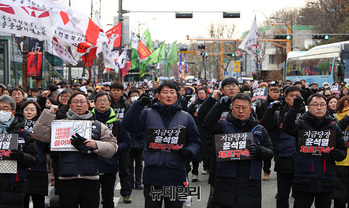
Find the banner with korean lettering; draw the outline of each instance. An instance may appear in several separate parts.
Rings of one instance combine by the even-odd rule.
[[[0,134],[0,173],[11,173],[16,174],[17,172],[17,161],[10,158],[11,149],[18,149],[18,134]]]
[[[22,6],[13,6],[6,4],[0,3],[0,31],[5,32],[12,33],[18,35],[36,38],[40,40],[51,40],[54,34],[53,22],[53,18],[48,11],[38,9],[34,7]]]
[[[53,40],[49,40],[45,41],[45,51],[53,55],[57,56],[63,60],[64,62],[72,64],[74,66],[78,64],[78,63],[72,56],[66,47],[59,42],[58,41],[56,38],[53,38]]]
[[[340,85],[334,85],[330,86],[331,95],[332,94],[336,95],[337,98],[341,97],[340,96],[340,89],[341,91]]]
[[[27,77],[33,77],[40,78],[41,76],[41,71],[43,59],[43,41],[39,41],[38,39],[32,38],[28,38],[28,42],[29,50],[27,61]]]
[[[251,144],[253,140],[253,136],[252,132],[241,132],[243,133],[223,134],[219,134],[215,135],[216,158],[217,161],[222,161],[241,160],[245,160],[252,159],[247,148]]]
[[[120,47],[121,43],[121,38],[122,26],[122,22],[119,23],[112,28],[106,32],[107,37],[110,42],[111,44],[112,42],[113,48],[113,49],[116,48]]]
[[[186,141],[185,137],[186,133],[186,129],[179,128],[176,128],[172,129],[148,129],[147,140],[147,149],[150,151],[167,151],[165,152],[176,151],[186,147]]]
[[[298,132],[299,143],[298,148],[299,146],[299,154],[304,155],[315,155],[320,156],[325,153],[329,154],[330,150],[334,149],[336,142],[336,132],[334,131],[318,131],[306,130],[302,130]]]
[[[51,12],[57,12],[60,10],[64,10],[67,6],[67,1],[65,0],[10,0],[12,1],[6,0],[0,0],[0,4],[9,4],[12,6],[30,7],[34,7],[39,9]]]
[[[267,98],[268,94],[268,88],[257,88],[253,90],[252,102],[253,102],[258,99],[266,100],[265,99]]]
[[[344,130],[343,133],[343,139],[347,148],[349,148],[349,130]]]
[[[92,121],[82,120],[54,120],[51,124],[51,151],[77,151],[77,149],[72,145],[70,140],[72,135],[73,135],[77,133],[81,136],[87,139],[91,139],[92,127]]]

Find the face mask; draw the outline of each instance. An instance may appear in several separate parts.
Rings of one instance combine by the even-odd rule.
[[[131,97],[131,102],[133,103],[140,97]]]
[[[10,120],[12,112],[2,111],[0,111],[0,122],[6,122]]]

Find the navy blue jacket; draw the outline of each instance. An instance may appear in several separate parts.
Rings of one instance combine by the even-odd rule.
[[[123,125],[125,129],[131,133],[146,132],[148,128],[170,129],[180,124],[186,128],[186,149],[191,150],[192,155],[196,155],[201,145],[197,128],[193,119],[189,114],[181,110],[181,106],[178,102],[170,106],[163,105],[159,101],[153,104],[151,108],[145,109],[136,101],[127,112],[123,120]],[[186,181],[185,161],[175,152],[154,152],[148,151],[146,145],[144,147],[144,156],[145,164],[143,176],[143,181],[145,185],[164,186],[174,185],[176,186],[183,185]],[[152,117],[148,117],[148,115],[152,115]]]
[[[318,193],[319,192],[332,192],[336,184],[335,171],[335,160],[331,158],[329,154],[324,154],[320,156],[316,155],[312,155],[306,156],[298,154],[295,160],[294,182],[293,182],[295,190]],[[309,112],[304,113],[301,117],[294,122],[296,115],[296,111],[291,107],[284,120],[284,125],[282,129],[289,134],[298,138],[298,130],[332,130],[336,131],[336,144],[335,148],[341,151],[343,156],[342,161],[346,156],[346,147],[342,136],[342,132],[331,116],[327,113],[321,121],[312,116]]]
[[[273,150],[273,146],[270,140],[268,133],[264,127],[260,126],[255,118],[251,114],[249,118],[244,125],[243,125],[241,120],[234,118],[230,112],[224,120],[220,120],[220,114],[224,111],[226,107],[217,102],[209,112],[204,121],[204,126],[210,129],[213,134],[228,134],[242,132],[253,132],[253,142],[258,145],[261,151],[259,155],[252,159],[244,161],[242,160],[235,161],[231,161],[217,162],[216,173],[216,177],[229,177],[233,178],[240,177],[245,177],[237,172],[249,172],[249,176],[245,175],[245,176],[255,180],[261,180],[262,160],[267,160],[272,158],[274,153]],[[246,170],[248,171],[242,171],[242,169]]]

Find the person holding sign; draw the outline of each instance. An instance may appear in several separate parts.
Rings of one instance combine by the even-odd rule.
[[[38,160],[37,150],[35,141],[32,135],[21,127],[19,120],[15,115],[16,111],[16,103],[14,99],[7,95],[2,95],[0,98],[0,150],[2,153],[0,165],[0,207],[5,207],[22,208],[24,205],[25,185],[26,173],[26,168],[30,168],[35,166]],[[6,166],[8,160],[16,161],[17,167],[14,167],[14,173],[9,174],[8,170],[10,167],[6,170]],[[15,136],[16,140],[12,140]]]
[[[298,153],[295,159],[293,186],[294,195],[295,197],[294,208],[310,208],[315,198],[315,208],[330,208],[332,197],[336,183],[335,161],[341,161],[345,159],[346,155],[346,147],[343,138],[342,131],[329,115],[327,110],[326,99],[323,95],[317,94],[313,94],[308,98],[309,108],[307,112],[303,114],[300,118],[296,120],[297,112],[295,108],[302,98],[298,97],[294,99],[294,104],[285,116],[283,124],[282,130],[291,135],[297,138],[298,144],[295,143]]]
[[[99,192],[100,186],[99,179],[98,156],[110,158],[116,153],[118,146],[115,137],[111,135],[108,127],[98,121],[93,121],[93,113],[89,110],[89,103],[86,95],[82,92],[77,92],[72,95],[68,102],[69,111],[66,114],[68,124],[77,121],[76,124],[89,124],[92,120],[92,134],[87,135],[90,129],[73,129],[74,126],[68,127],[51,136],[51,124],[55,118],[58,110],[58,106],[52,105],[50,110],[45,109],[34,126],[33,131],[37,139],[45,143],[51,143],[51,151],[56,142],[52,143],[51,140],[56,141],[56,137],[61,138],[60,140],[66,144],[65,135],[74,147],[74,149],[68,148],[59,152],[59,165],[60,169],[59,176],[59,201],[60,207],[71,208],[80,206],[82,208],[99,208]],[[89,139],[82,137],[83,133]],[[76,149],[79,151],[74,151]]]
[[[122,124],[125,129],[131,133],[144,132],[147,137],[144,149],[144,159],[145,165],[143,175],[145,206],[147,208],[153,208],[162,207],[163,200],[166,207],[182,207],[186,198],[179,195],[181,190],[188,185],[186,175],[185,163],[196,155],[199,150],[201,145],[198,131],[194,119],[187,113],[181,110],[181,105],[178,99],[177,88],[176,84],[172,81],[165,81],[158,87],[159,93],[158,100],[152,104],[152,108],[143,108],[150,103],[150,99],[147,95],[143,96],[133,104],[124,117]],[[168,195],[168,191],[172,192]]]
[[[251,115],[252,109],[252,102],[250,97],[243,93],[239,93],[231,99],[226,96],[221,98],[219,102],[210,110],[204,121],[204,126],[210,129],[213,134],[216,134],[215,140],[217,164],[216,169],[216,181],[213,193],[213,207],[229,207],[233,208],[238,207],[261,207],[261,182],[262,160],[269,160],[274,156],[273,146],[267,131],[263,126],[259,125],[255,117]],[[226,119],[220,120],[220,115],[227,107],[231,107],[231,112],[227,115]]]

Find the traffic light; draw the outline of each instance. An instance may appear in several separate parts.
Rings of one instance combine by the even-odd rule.
[[[231,12],[223,12],[223,18],[240,18],[240,12],[233,13]]]
[[[290,40],[291,39],[291,35],[287,34],[276,34],[275,36],[274,34],[274,39],[285,39]]]
[[[205,45],[198,45],[198,49],[202,49],[205,50]]]
[[[227,53],[227,56],[235,57],[235,53]]]
[[[175,16],[176,14],[176,18],[193,18],[193,13],[182,13],[176,12]]]
[[[328,40],[329,39],[329,35],[321,34],[314,34],[313,36],[312,34],[312,39],[321,39]]]

